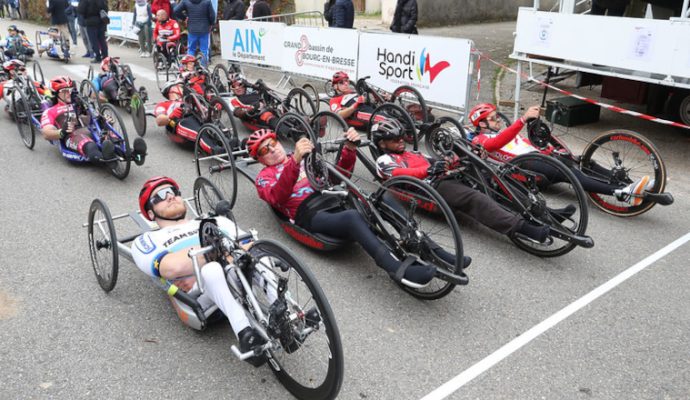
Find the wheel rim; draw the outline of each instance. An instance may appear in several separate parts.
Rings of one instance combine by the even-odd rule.
[[[31,119],[31,111],[24,97],[22,96],[19,87],[17,90],[13,91],[13,110],[22,142],[24,143],[26,147],[30,149],[33,148],[35,138],[33,129],[34,129]]]
[[[130,149],[128,139],[126,132],[126,128],[119,114],[113,106],[109,104],[104,104],[101,109],[101,114],[103,117],[110,116],[113,122],[111,124],[112,130],[108,129],[108,138],[114,143],[115,153],[118,159],[115,167],[111,169],[113,175],[123,180],[129,173],[131,163],[130,156]]]
[[[112,220],[109,212],[99,200],[95,200],[92,204],[89,215],[89,245],[93,269],[99,284],[105,292],[109,292],[115,285],[117,277],[117,272],[118,254],[116,249],[117,241]]]
[[[209,212],[215,210],[215,206],[222,200],[226,200],[218,188],[210,181],[206,177],[200,176],[195,180],[194,187],[194,197],[195,205],[198,215],[201,215]]]
[[[343,138],[343,134],[348,128],[347,123],[339,116],[329,111],[324,111],[316,114],[312,119],[312,129],[316,138],[320,146],[321,155],[325,161],[333,165],[337,165],[344,143],[336,143]]]
[[[234,164],[234,160],[231,149],[227,141],[221,132],[215,126],[207,125],[203,125],[199,131],[195,144],[195,161],[198,176],[204,176],[219,189],[225,199],[229,200],[233,205],[236,198],[236,190],[237,174]]]

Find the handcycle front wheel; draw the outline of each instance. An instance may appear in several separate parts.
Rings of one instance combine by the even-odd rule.
[[[218,96],[213,96],[209,102],[210,112],[209,114],[210,122],[214,123],[222,132],[225,136],[231,148],[235,148],[239,146],[238,130],[237,129],[233,113],[225,100]]]
[[[107,132],[106,138],[110,139],[114,145],[115,155],[117,159],[114,165],[109,169],[112,175],[121,180],[125,179],[129,173],[131,165],[131,150],[125,124],[120,114],[112,104],[107,103],[100,106],[100,115],[108,121],[113,121],[104,126],[104,131]]]
[[[12,90],[10,98],[11,98],[12,111],[16,122],[21,139],[25,146],[29,149],[33,149],[35,142],[36,127],[34,125],[32,119],[32,110],[26,97],[21,88],[16,88]]]
[[[91,204],[88,215],[88,235],[89,247],[92,264],[93,269],[99,284],[106,293],[111,291],[115,287],[118,275],[119,259],[119,254],[117,238],[113,220],[110,212],[105,202],[99,199],[95,199]]]
[[[98,110],[102,102],[98,91],[92,81],[85,78],[81,83],[79,87],[79,94],[88,101],[88,102],[94,109]]]
[[[407,111],[412,116],[416,123],[424,123],[430,120],[429,110],[423,97],[417,89],[411,86],[404,85],[395,89],[391,96],[390,102],[397,104]]]
[[[614,130],[605,132],[594,139],[587,145],[580,160],[581,171],[587,175],[605,182],[624,187],[646,176],[655,181],[648,191],[654,193],[663,193],[666,185],[666,170],[665,165],[657,149],[649,140],[639,133],[627,130]],[[621,201],[614,195],[607,195],[588,191],[588,196],[597,207],[607,213],[622,217],[630,217],[639,215],[650,210],[657,203],[644,199],[639,205],[634,205],[629,202]]]
[[[455,119],[448,117],[441,117],[432,125],[429,131],[425,133],[425,146],[428,154],[437,159],[443,159],[448,153],[453,151],[455,145],[468,145],[467,133],[462,125]]]
[[[445,201],[436,190],[426,183],[416,178],[401,176],[386,181],[376,195],[375,205],[386,224],[390,225],[396,233],[394,237],[396,247],[401,248],[405,253],[397,256],[413,255],[426,262],[451,273],[466,278],[463,269],[463,246],[459,226],[453,213]],[[429,284],[422,288],[415,288],[400,284],[403,289],[415,297],[425,300],[434,300],[444,297],[454,289],[455,285],[439,278],[433,278]]]
[[[32,75],[33,80],[38,82],[42,84],[40,85],[45,85],[45,80],[41,65],[39,63],[36,59],[33,62],[33,77]]]
[[[544,244],[515,234],[510,239],[520,248],[532,254],[542,257],[553,257],[566,254],[578,245],[573,239],[575,236],[584,237],[588,222],[588,212],[586,196],[579,181],[570,169],[557,159],[537,153],[531,153],[515,157],[500,168],[499,179],[510,186],[515,196],[511,201],[518,201],[525,205],[525,211],[510,207],[517,211],[521,211],[533,224],[550,226],[550,236]],[[509,194],[503,193],[502,199],[504,205]]]
[[[280,277],[286,280],[285,301],[287,308],[284,313],[272,315],[269,310],[273,303],[263,286],[253,284],[253,292],[264,313],[269,316],[269,327],[267,331],[273,342],[281,345],[269,351],[270,355],[268,364],[278,379],[291,394],[300,399],[333,399],[338,395],[343,381],[344,369],[343,349],[338,328],[334,314],[328,301],[313,273],[286,248],[277,242],[265,240],[255,241],[249,251],[253,259],[252,265],[255,276],[260,275],[267,280],[273,280],[275,285]],[[276,321],[284,324],[280,335],[270,328]]]
[[[213,69],[211,75],[211,81],[219,91],[221,93],[226,93],[230,92],[231,88],[230,81],[230,76],[228,70],[226,66],[222,64],[217,64]]]
[[[289,91],[284,102],[288,110],[309,117],[311,117],[316,114],[318,107],[316,106],[314,101],[306,90],[301,88],[294,88]]]
[[[197,176],[204,176],[219,189],[224,199],[228,200],[233,207],[237,194],[237,170],[235,166],[235,161],[232,149],[227,140],[225,135],[215,126],[211,124],[203,124],[199,130],[194,147],[195,161]]]
[[[226,199],[217,187],[207,178],[203,176],[200,176],[195,179],[193,189],[195,207],[198,215],[202,215],[215,210],[216,205],[221,201]]]

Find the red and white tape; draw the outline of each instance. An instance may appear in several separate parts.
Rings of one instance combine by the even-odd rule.
[[[573,97],[589,103],[597,105],[611,111],[632,116],[646,120],[667,125],[686,129],[690,130],[690,126],[673,121],[667,120],[642,113],[626,109],[584,97],[563,89],[561,89],[552,85],[534,78],[525,73],[519,73],[523,78],[549,88],[567,96]],[[518,74],[518,71],[508,66],[496,61],[489,57],[484,53],[480,53],[480,58],[483,58],[500,67],[513,73]]]

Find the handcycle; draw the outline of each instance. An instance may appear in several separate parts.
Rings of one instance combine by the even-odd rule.
[[[17,42],[17,46],[13,48],[9,59],[17,59],[25,63],[26,63],[32,58],[35,51],[34,44],[30,41],[26,35],[23,30],[18,31],[19,38]],[[0,63],[7,61],[7,56],[4,51],[0,51]],[[2,50],[8,50],[3,47]]]
[[[657,204],[664,205],[672,204],[674,200],[670,193],[664,192],[666,185],[666,168],[660,154],[652,142],[639,133],[622,129],[616,129],[604,132],[588,142],[581,155],[575,155],[562,138],[552,134],[554,124],[548,125],[540,118],[528,122],[527,131],[530,142],[539,150],[560,161],[567,167],[579,169],[584,174],[601,182],[615,186],[623,187],[646,175],[655,181],[652,187],[639,195],[643,199],[639,205],[634,205],[619,199],[614,195],[591,192],[585,192],[596,207],[609,214],[621,217],[629,217],[636,216],[648,211]],[[468,138],[472,135],[472,129],[450,119],[447,124],[429,130],[426,139],[427,148],[431,154],[439,154],[438,147],[447,147],[451,141],[468,146],[473,146]],[[556,114],[566,111],[558,104],[550,121],[555,121]],[[507,122],[507,117],[498,115]]]
[[[156,75],[156,81],[159,88],[161,90],[165,83],[177,77],[177,72],[180,70],[179,55],[187,53],[178,51],[182,45],[182,41],[178,40],[176,44],[172,46],[168,46],[166,51],[161,50],[157,44],[153,48],[152,58]],[[163,43],[167,46],[168,42]]]
[[[39,63],[34,61],[33,76],[17,73],[13,79],[11,87],[8,88],[9,110],[10,115],[16,122],[22,141],[27,148],[33,149],[35,142],[35,138],[37,127],[32,124],[27,124],[29,114],[37,121],[39,121],[44,110],[51,102],[39,93],[35,85],[39,84],[42,86],[45,84],[42,70]]]
[[[130,114],[140,103],[148,101],[148,94],[145,86],[136,87],[134,83],[135,78],[129,65],[121,65],[118,57],[110,57],[109,72],[113,76],[118,88],[117,94],[117,98],[114,104],[124,109]],[[87,75],[87,79],[93,86],[93,79],[95,74],[93,67],[89,67]],[[89,92],[96,91],[95,86],[88,88]],[[82,82],[81,86],[87,85]]]
[[[48,38],[52,40],[50,47],[39,52],[39,57],[42,57],[43,51],[51,58],[59,59],[65,63],[69,63],[71,55],[69,41],[63,32],[59,30],[57,38],[53,36],[47,31],[38,30],[36,33],[36,46],[42,46],[42,43]]]
[[[396,280],[401,287],[415,297],[426,300],[438,299],[450,293],[456,285],[466,285],[469,280],[463,271],[463,249],[458,225],[447,205],[434,189],[423,182],[413,178],[403,177],[392,179],[380,185],[372,192],[365,191],[348,178],[348,174],[332,164],[324,161],[323,155],[331,151],[322,149],[322,144],[303,116],[293,113],[287,113],[279,120],[277,129],[285,128],[293,140],[306,135],[316,144],[315,151],[304,160],[306,173],[314,189],[326,195],[341,198],[344,207],[358,210],[370,226],[372,230],[400,260],[413,261],[437,266],[437,275],[428,285],[422,285],[407,281],[402,276],[404,268]],[[198,175],[206,177],[218,185],[220,191],[231,199],[236,199],[238,172],[251,181],[255,181],[258,171],[251,167],[258,165],[258,161],[248,157],[247,149],[233,148],[225,141],[225,151],[207,155],[198,146],[195,152],[195,162]],[[304,245],[317,250],[328,251],[347,245],[346,241],[326,235],[310,232],[294,223],[278,211],[271,208],[285,232]],[[311,121],[312,125],[327,123],[332,130],[340,129],[340,136],[348,127],[341,118],[330,112],[319,112]],[[439,216],[430,220],[419,205],[437,209]],[[337,144],[341,149],[344,143],[341,138]],[[218,135],[217,142],[224,142],[224,138]],[[452,262],[440,256],[452,257]]]
[[[223,316],[216,304],[204,309],[197,300],[205,287],[196,256],[204,256],[207,260],[220,262],[224,269],[229,290],[244,309],[252,327],[266,340],[266,344],[252,351],[242,353],[235,344],[230,349],[239,360],[259,356],[267,358],[270,369],[289,392],[299,399],[331,399],[336,397],[342,385],[344,371],[343,352],[340,336],[334,314],[326,297],[312,272],[283,245],[275,241],[257,238],[255,232],[228,234],[218,229],[218,218],[227,218],[234,222],[231,203],[225,199],[215,186],[203,176],[194,181],[193,197],[184,200],[199,223],[200,248],[189,252],[199,290],[187,293],[163,278],[152,278],[154,284],[159,287],[168,295],[182,322],[195,330],[202,330]],[[128,244],[144,232],[157,229],[156,225],[144,219],[138,211],[112,216],[105,201],[95,198],[89,208],[87,224],[89,248],[92,266],[99,285],[107,294],[114,289],[118,278],[120,255],[133,263],[132,252]],[[115,222],[125,218],[137,225],[137,233],[121,237],[116,233]],[[273,303],[269,301],[268,290],[276,294],[277,299]],[[255,277],[261,277],[267,286],[256,284]],[[234,263],[228,263],[226,256],[232,256]],[[251,240],[250,248],[240,245]]]

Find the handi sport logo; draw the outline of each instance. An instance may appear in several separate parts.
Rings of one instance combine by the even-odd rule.
[[[421,54],[416,70],[419,81],[422,81],[422,77],[427,73],[429,73],[430,83],[434,84],[433,83],[437,76],[446,68],[450,67],[450,63],[446,61],[440,61],[433,65],[431,63],[431,55],[426,53],[426,48],[424,48]]]
[[[406,53],[399,53],[379,48],[377,51],[377,62],[379,62],[379,74],[387,79],[396,80],[401,80],[425,82],[427,74],[429,84],[432,84],[442,71],[450,67],[450,63],[446,61],[440,61],[432,65],[430,52],[428,54],[426,48],[423,49],[419,58],[416,57],[416,51],[410,51]]]

